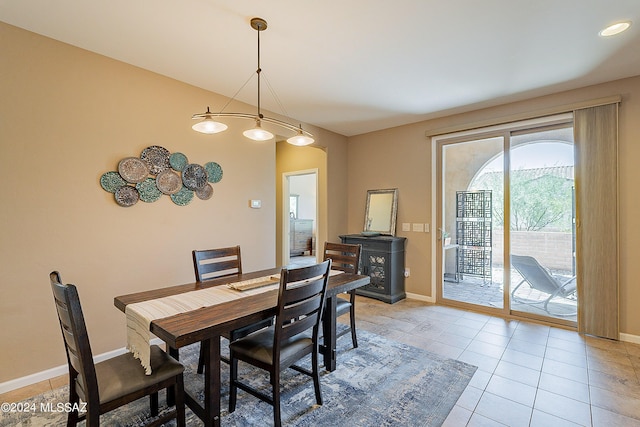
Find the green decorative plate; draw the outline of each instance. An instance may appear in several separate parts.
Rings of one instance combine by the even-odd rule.
[[[156,185],[156,180],[152,178],[146,178],[143,182],[136,184],[136,188],[138,191],[140,196],[140,200],[147,203],[151,203],[156,201],[162,196],[162,192],[158,188]]]
[[[177,152],[170,155],[169,162],[172,168],[177,171],[181,171],[186,167],[188,163],[188,159],[187,158],[183,153]]]
[[[214,162],[209,162],[204,165],[204,167],[208,175],[208,181],[212,183],[216,183],[222,180],[223,172],[222,167],[218,163]]]
[[[183,186],[180,191],[174,194],[170,195],[171,199],[175,204],[180,206],[184,206],[190,203],[194,196],[194,192]]]
[[[120,187],[127,185],[127,182],[121,177],[119,173],[114,171],[110,171],[102,175],[100,179],[100,183],[103,189],[111,193],[115,193]]]

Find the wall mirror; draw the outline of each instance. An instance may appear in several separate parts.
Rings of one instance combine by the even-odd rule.
[[[398,189],[382,189],[378,190],[367,190],[367,196],[365,214],[364,234],[378,234],[395,235],[397,210],[397,205]]]

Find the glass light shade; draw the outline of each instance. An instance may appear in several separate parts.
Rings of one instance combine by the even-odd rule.
[[[287,143],[297,146],[304,146],[309,145],[315,142],[313,138],[310,137],[305,135],[300,131],[299,131],[297,135],[294,136],[287,139]]]
[[[206,118],[199,122],[193,125],[191,128],[198,132],[208,134],[213,134],[221,132],[227,130],[228,126],[222,123],[218,122],[214,120],[210,117],[206,117]]]
[[[601,31],[599,33],[600,36],[606,37],[615,35],[620,33],[626,30],[631,26],[631,22],[629,21],[626,21],[622,22],[616,23],[607,27]]]
[[[274,138],[274,135],[268,131],[261,128],[260,121],[256,121],[256,126],[243,132],[243,135],[248,138],[257,141],[265,141]]]

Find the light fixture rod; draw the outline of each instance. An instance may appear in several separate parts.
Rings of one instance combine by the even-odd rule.
[[[252,27],[256,28],[257,32],[257,71],[256,69],[257,76],[257,103],[258,117],[263,118],[261,112],[261,78],[260,55],[260,32],[262,31],[262,27],[259,23],[254,26],[255,17],[252,21]]]

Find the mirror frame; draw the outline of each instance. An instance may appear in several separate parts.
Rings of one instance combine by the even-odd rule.
[[[381,234],[395,236],[396,226],[397,210],[398,188],[394,188],[392,189],[386,189],[368,190],[367,193],[366,205],[364,221],[364,232],[378,232]],[[371,196],[378,194],[392,194],[393,196],[390,208],[391,209],[390,216],[390,222],[388,230],[374,230],[370,229],[369,220],[369,216]]]

